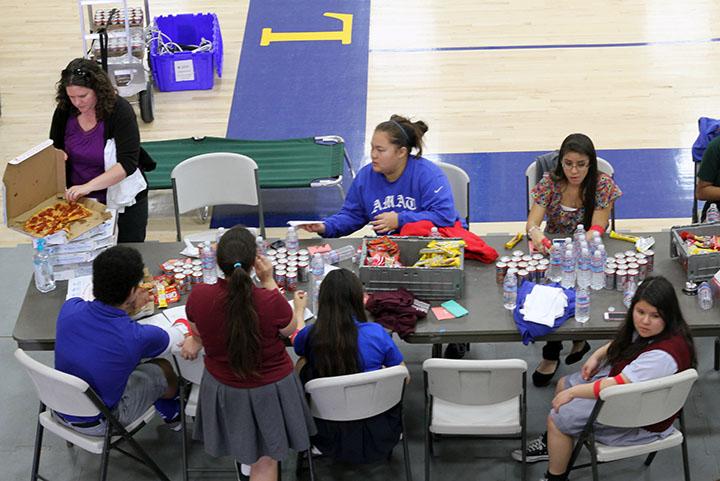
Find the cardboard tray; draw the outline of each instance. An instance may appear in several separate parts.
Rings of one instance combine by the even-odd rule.
[[[3,178],[4,221],[9,228],[30,237],[43,237],[28,232],[23,229],[24,222],[38,212],[64,198],[66,182],[64,153],[54,148],[51,140],[42,143],[8,162]],[[105,205],[92,199],[85,198],[79,202],[92,211],[92,215],[88,218],[73,222],[66,237],[68,241],[72,240],[106,221],[112,216],[106,211]]]

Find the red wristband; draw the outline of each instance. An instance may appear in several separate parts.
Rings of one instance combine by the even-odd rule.
[[[542,240],[542,244],[545,248],[549,249],[552,248],[552,241],[546,237],[545,236]]]
[[[598,231],[601,236],[605,233],[605,229],[599,225],[593,225],[587,230],[590,231]]]
[[[597,380],[593,385],[593,390],[594,396],[597,400],[598,399],[600,394],[601,384],[602,380]]]
[[[183,318],[178,318],[173,324],[173,325],[180,324],[184,325],[187,329],[188,331],[185,337],[191,337],[195,335],[193,331],[192,327],[188,320]]]
[[[627,383],[625,379],[623,378],[622,374],[617,374],[619,375],[614,376],[614,379],[618,385],[622,385]]]
[[[296,329],[288,338],[289,339],[291,344],[295,344],[294,343],[295,338],[300,331],[300,329]]]

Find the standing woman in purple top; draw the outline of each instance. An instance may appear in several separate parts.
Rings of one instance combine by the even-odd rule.
[[[144,242],[148,215],[147,184],[140,167],[141,151],[139,129],[134,111],[128,101],[118,95],[109,78],[97,63],[91,60],[79,58],[71,61],[61,73],[56,95],[57,106],[51,124],[50,135],[55,147],[64,151],[66,155],[66,172],[67,186],[65,198],[72,203],[83,197],[91,197],[118,211],[118,242]]]

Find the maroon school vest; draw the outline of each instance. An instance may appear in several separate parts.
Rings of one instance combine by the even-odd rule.
[[[683,371],[691,367],[691,355],[689,346],[682,334],[676,334],[669,337],[654,342],[648,345],[635,356],[629,359],[623,359],[615,362],[612,366],[609,377],[617,376],[623,369],[641,354],[648,351],[659,349],[665,351],[673,357],[677,364],[678,368],[677,372]],[[652,432],[661,432],[670,427],[679,413],[679,412],[665,420],[642,428]]]

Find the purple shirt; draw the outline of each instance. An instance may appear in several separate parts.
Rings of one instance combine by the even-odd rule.
[[[104,161],[104,121],[99,121],[94,128],[87,132],[82,129],[76,116],[71,115],[68,120],[65,132],[65,151],[68,156],[69,169],[68,186],[84,184],[105,172]],[[89,196],[103,203],[106,203],[106,189],[92,192]]]

